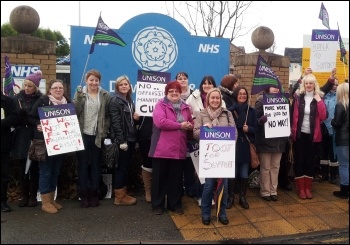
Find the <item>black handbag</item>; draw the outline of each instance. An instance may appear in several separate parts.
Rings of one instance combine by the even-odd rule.
[[[46,155],[47,157],[45,141],[40,139],[33,139],[29,149],[28,152],[29,159],[33,161],[41,162],[46,161]]]
[[[108,144],[108,139],[107,139],[106,138],[101,147],[102,149],[102,167],[104,167],[108,169],[112,169],[114,167],[118,167],[119,151],[119,149],[118,144],[116,140],[111,141],[111,144]]]

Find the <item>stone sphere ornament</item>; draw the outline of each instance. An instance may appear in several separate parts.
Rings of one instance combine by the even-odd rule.
[[[251,40],[253,44],[256,48],[260,50],[264,50],[264,51],[272,46],[274,42],[274,35],[273,31],[269,28],[264,26],[260,26],[253,31],[251,38]]]
[[[40,18],[38,12],[33,8],[29,6],[25,5],[22,5],[15,8],[11,11],[10,18],[10,23],[13,28],[19,33],[28,34],[30,34],[37,30],[39,26],[40,22]]]

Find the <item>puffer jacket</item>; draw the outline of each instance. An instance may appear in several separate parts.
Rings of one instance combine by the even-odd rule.
[[[158,158],[177,159],[185,159],[187,151],[187,130],[181,130],[181,123],[176,121],[177,116],[175,111],[169,100],[165,96],[165,98],[158,101],[154,108],[153,115],[153,120],[154,124],[153,129],[149,154],[150,157]],[[181,106],[181,113],[185,121],[193,122],[189,105],[182,101]]]

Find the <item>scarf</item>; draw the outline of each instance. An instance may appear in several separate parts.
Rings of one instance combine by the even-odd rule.
[[[63,96],[61,100],[58,100],[51,95],[48,95],[49,99],[54,105],[67,104],[67,101],[65,97],[64,98]]]
[[[185,102],[188,97],[189,97],[190,93],[191,92],[189,87],[187,87],[187,91],[185,93],[181,93],[180,98],[181,96],[181,100],[182,98]]]
[[[201,93],[201,98],[204,109],[205,108],[207,107],[206,99],[207,93],[203,93],[205,92]]]
[[[179,102],[175,103],[170,102],[174,109],[176,113],[176,117],[177,117],[176,121],[181,123],[185,121],[184,120],[182,113],[181,115],[181,102],[182,104],[181,99]]]
[[[240,103],[236,103],[234,104],[234,108],[233,110],[237,112],[238,116],[236,123],[236,127],[241,129],[246,122],[246,116],[248,105],[248,103],[238,104]],[[235,115],[235,113],[233,113],[231,114]]]
[[[222,107],[219,108],[214,111],[212,109],[209,105],[207,108],[206,108],[210,118],[212,121],[212,126],[220,126],[218,119],[218,118],[221,114],[223,110]]]

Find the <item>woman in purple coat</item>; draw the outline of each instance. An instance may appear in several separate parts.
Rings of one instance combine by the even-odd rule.
[[[183,176],[183,170],[185,162],[187,149],[187,132],[192,133],[193,123],[190,108],[180,97],[181,91],[181,87],[180,83],[176,81],[172,81],[167,84],[165,88],[165,97],[158,102],[155,107],[153,113],[153,122],[154,122],[149,156],[153,158],[152,163],[153,172],[152,173],[151,199],[153,212],[158,215],[163,214],[165,207],[165,196],[167,196],[167,209],[178,214],[183,214],[182,204]]]

